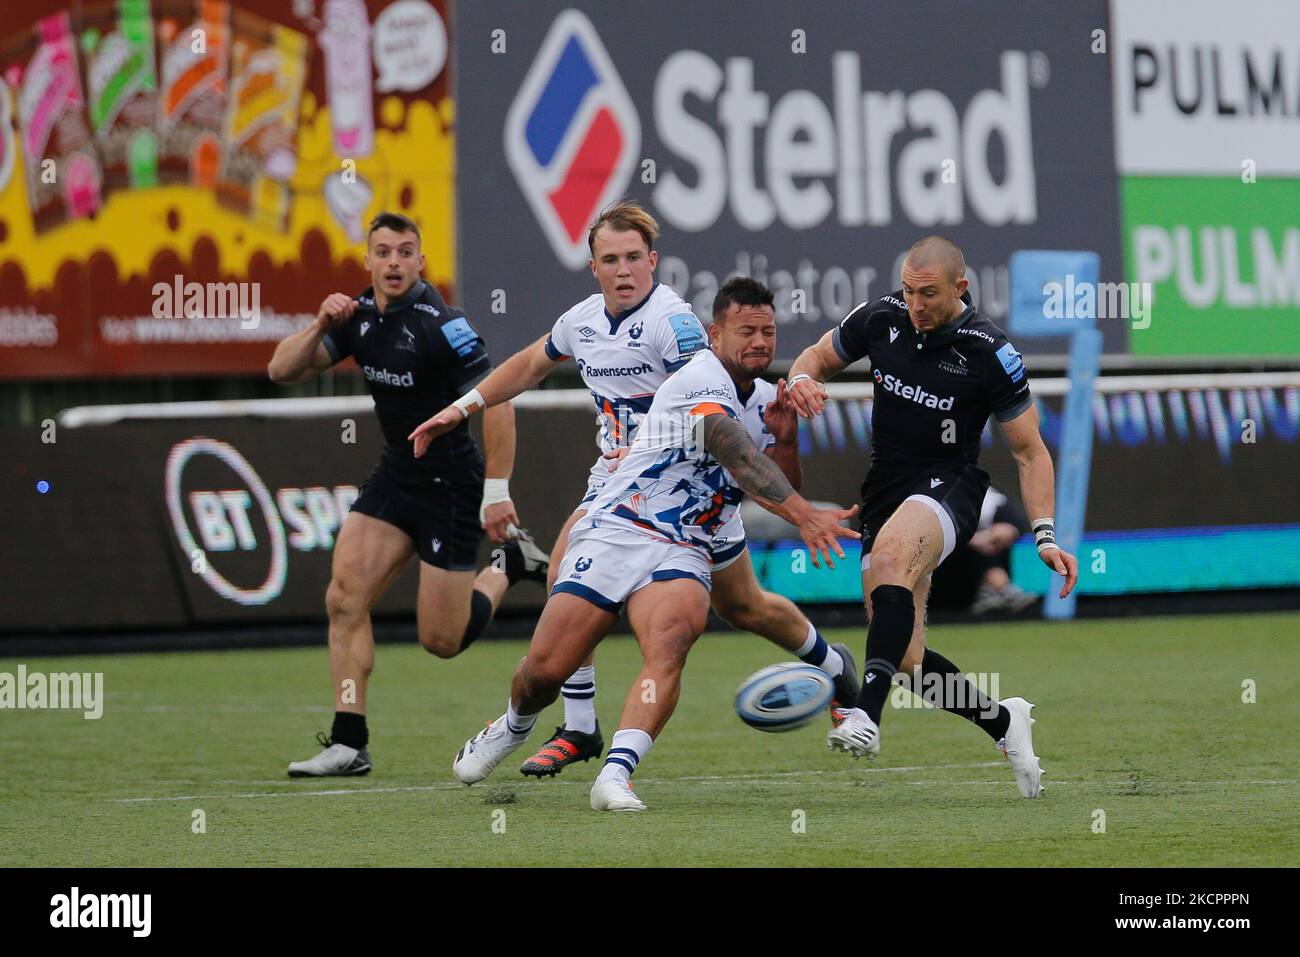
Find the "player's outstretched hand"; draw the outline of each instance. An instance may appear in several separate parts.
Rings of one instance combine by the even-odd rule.
[[[821,568],[820,556],[830,568],[836,567],[832,555],[841,558],[846,557],[837,539],[843,538],[856,540],[860,539],[859,533],[839,523],[853,517],[858,511],[858,505],[846,509],[822,509],[812,508],[799,526],[800,535],[809,548],[814,566]]]
[[[483,513],[482,527],[492,541],[497,544],[502,544],[514,537],[513,532],[517,532],[521,524],[513,503],[510,499],[484,506]]]
[[[610,473],[616,472],[622,460],[627,456],[630,451],[630,446],[622,446],[609,452],[605,452],[602,456]]]
[[[317,321],[327,330],[338,327],[348,320],[356,310],[358,303],[351,297],[343,293],[336,292],[326,297],[318,310]]]
[[[419,458],[424,455],[432,441],[450,431],[462,422],[466,417],[460,409],[454,406],[448,406],[418,426],[408,437],[414,444],[414,457]]]
[[[763,413],[764,425],[778,442],[792,442],[797,438],[798,426],[798,415],[789,397],[788,385],[785,379],[778,380],[775,399],[766,406]]]
[[[798,415],[809,420],[823,411],[827,397],[827,391],[824,384],[812,379],[801,379],[788,387],[787,396]]]
[[[1063,599],[1067,597],[1076,585],[1078,578],[1078,562],[1076,557],[1059,548],[1047,548],[1039,553],[1041,560],[1050,568],[1065,578],[1065,583],[1058,597]]]

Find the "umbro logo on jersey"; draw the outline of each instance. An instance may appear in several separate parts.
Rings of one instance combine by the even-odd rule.
[[[570,269],[580,269],[590,257],[587,241],[588,225],[602,207],[623,195],[640,149],[641,129],[639,116],[594,26],[584,14],[572,8],[557,15],[507,114],[504,135],[505,158],[555,254]]]
[[[897,339],[899,333],[898,328],[890,327],[889,335],[891,344]]]
[[[931,478],[930,483],[930,488],[932,489],[942,484],[943,484],[943,480],[935,478]]]
[[[371,326],[371,323],[368,321],[363,321],[360,326],[359,334],[363,337]]]

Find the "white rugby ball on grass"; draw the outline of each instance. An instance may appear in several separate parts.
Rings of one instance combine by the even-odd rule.
[[[805,725],[828,708],[834,692],[832,679],[820,669],[802,662],[783,662],[765,668],[748,677],[738,688],[735,705],[737,714],[744,723],[761,731],[786,732]]]

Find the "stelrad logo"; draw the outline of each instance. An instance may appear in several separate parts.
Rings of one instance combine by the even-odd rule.
[[[891,374],[884,374],[877,368],[872,375],[878,386],[894,395],[911,401],[919,405],[940,410],[949,411],[953,408],[955,397],[951,396],[942,398],[927,392],[919,386],[906,385],[896,377]]]
[[[362,367],[363,374],[367,380],[392,386],[411,387],[415,385],[413,373],[397,374],[385,369],[376,369],[367,365]]]
[[[567,9],[555,19],[507,114],[504,138],[505,155],[520,187],[558,258],[571,269],[581,268],[588,258],[586,232],[599,209],[622,196],[640,147],[640,122],[638,114],[594,27],[582,12]]]

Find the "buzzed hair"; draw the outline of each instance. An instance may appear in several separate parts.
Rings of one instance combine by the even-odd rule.
[[[387,228],[399,233],[413,232],[419,241],[420,233],[417,225],[412,219],[402,214],[383,210],[372,219],[368,228],[367,240],[376,231],[382,228]]]
[[[640,234],[646,243],[648,249],[652,250],[659,235],[659,227],[656,221],[644,208],[634,201],[625,199],[604,210],[590,227],[588,239],[589,248],[594,258],[594,241],[599,230],[607,226],[616,231],[622,232],[634,230]]]
[[[904,261],[914,269],[937,266],[942,268],[950,281],[955,282],[965,277],[966,265],[963,254],[959,247],[948,239],[938,235],[931,235],[923,238],[912,245]]]

